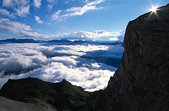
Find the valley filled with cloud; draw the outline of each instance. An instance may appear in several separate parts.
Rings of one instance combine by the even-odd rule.
[[[74,85],[80,86],[84,88],[88,91],[95,91],[106,87],[110,76],[113,76],[114,72],[119,65],[121,57],[123,52],[123,48],[121,44],[117,45],[111,45],[91,44],[87,43],[71,44],[59,44],[37,43],[1,43],[0,46],[0,88],[9,79],[17,79],[29,77],[33,77],[41,79],[45,81],[54,82],[59,82],[65,79],[72,83]]]

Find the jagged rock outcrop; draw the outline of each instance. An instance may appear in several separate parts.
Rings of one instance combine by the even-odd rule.
[[[169,4],[165,6],[158,9],[157,13],[153,12],[147,13],[130,22],[129,23],[126,30],[124,42],[124,46],[125,50],[122,58],[120,67],[119,67],[114,76],[110,80],[106,89],[102,91],[95,92],[89,97],[88,102],[85,108],[91,111],[169,111]]]
[[[4,85],[0,91],[0,96],[2,96],[12,100],[28,103],[39,104],[46,106],[46,104],[48,104],[59,111],[63,111],[68,110],[70,111],[79,109],[82,105],[84,105],[88,96],[88,92],[84,91],[84,89],[80,87],[76,86],[73,86],[72,84],[65,80],[59,83],[53,83],[47,82],[34,78],[25,78],[27,79],[13,80],[8,80],[8,82]]]

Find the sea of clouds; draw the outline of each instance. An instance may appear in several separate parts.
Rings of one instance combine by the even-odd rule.
[[[118,66],[122,56],[123,50],[122,45],[109,45],[83,44],[67,45],[63,45],[51,44],[53,45],[42,43],[8,43],[4,44],[0,44],[0,88],[6,83],[8,79],[17,79],[29,77],[33,77],[41,79],[45,81],[54,82],[59,82],[65,79],[72,83],[74,85],[80,86],[84,88],[88,91],[95,91],[100,89],[104,89],[107,85],[109,78],[114,75],[114,73]]]

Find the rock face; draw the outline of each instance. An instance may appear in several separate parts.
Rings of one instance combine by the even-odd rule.
[[[51,106],[59,111],[68,110],[76,110],[82,106],[86,101],[87,96],[88,98],[88,92],[85,92],[83,88],[75,86],[72,85],[72,84],[65,80],[59,83],[53,83],[47,82],[34,78],[25,78],[27,79],[13,80],[8,80],[8,82],[4,85],[0,91],[0,96],[6,97],[6,98],[22,102],[38,104],[41,104],[46,106],[46,104],[50,104]]]
[[[106,89],[102,91],[95,92],[90,96],[88,100],[87,107],[89,111],[169,111],[169,4],[165,6],[158,9],[156,13],[151,12],[143,15],[139,17],[133,21],[129,22],[126,30],[124,42],[124,46],[125,50],[123,56],[120,67],[119,67],[114,76],[110,80]]]

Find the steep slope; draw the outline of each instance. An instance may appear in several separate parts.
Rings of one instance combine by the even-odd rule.
[[[14,100],[28,103],[32,103],[37,104],[40,102],[46,103],[51,105],[57,109],[58,110],[76,110],[83,105],[86,101],[87,95],[88,97],[88,92],[85,92],[83,88],[75,86],[65,80],[59,83],[51,83],[47,82],[34,78],[25,78],[27,79],[13,80],[8,80],[8,82],[4,85],[0,91],[0,96],[1,96]]]
[[[102,91],[94,92],[89,98],[87,103],[86,108],[91,111],[169,111],[169,4],[166,6],[162,7],[157,10],[157,13],[150,12],[139,17],[133,21],[129,22],[126,30],[124,42],[124,46],[125,50],[123,56],[120,67],[119,67],[114,76],[110,80],[108,85],[106,89]]]
[[[37,105],[26,103],[24,103],[12,100],[2,97],[0,97],[0,111],[57,111],[57,110],[53,108],[49,105],[44,103],[37,104]]]

